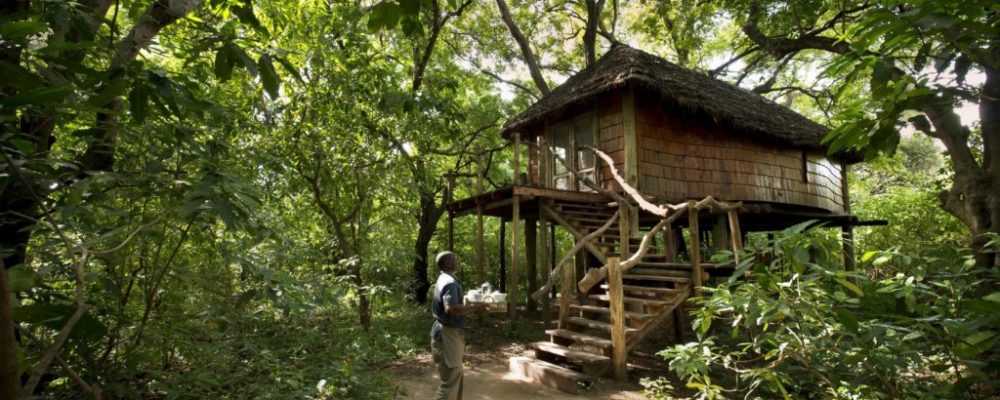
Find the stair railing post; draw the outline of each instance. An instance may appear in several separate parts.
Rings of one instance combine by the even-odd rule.
[[[727,211],[730,231],[730,235],[732,250],[734,254],[734,260],[736,264],[740,264],[740,255],[739,253],[742,248],[742,237],[738,214],[736,208],[733,208]]]
[[[702,283],[702,274],[700,236],[698,213],[695,201],[688,201],[689,232],[691,243],[690,255],[692,268],[692,276],[693,292],[695,296],[699,296]]]
[[[511,318],[517,318],[517,307],[521,300],[519,296],[520,273],[519,269],[520,257],[520,195],[513,195],[511,231],[512,233],[512,249],[509,284],[508,309],[508,313]],[[514,139],[512,160],[514,176],[513,179],[515,187],[520,185],[520,175],[521,171],[520,164],[520,147],[521,141],[520,134],[514,133]]]
[[[632,220],[630,207],[626,202],[619,205],[620,209],[619,222],[619,233],[620,239],[619,254],[622,259],[628,259],[630,256],[630,235],[632,227],[630,225]]]
[[[627,380],[628,376],[627,371],[627,356],[628,348],[625,333],[625,314],[623,297],[622,276],[622,272],[620,264],[620,259],[616,257],[609,257],[607,262],[608,278],[608,291],[610,307],[612,350],[612,366],[615,379],[620,380]]]
[[[574,276],[573,265],[568,262],[560,266],[562,279],[560,290],[559,305],[559,312],[558,329],[567,329],[567,319],[569,315],[570,301],[573,295],[572,290],[574,286]]]
[[[539,264],[540,282],[544,283],[547,282],[552,271],[552,258],[549,252],[549,234],[548,221],[544,212],[540,212],[538,219],[538,228],[539,232],[538,241],[540,263]],[[548,295],[542,297],[541,301],[542,315],[542,322],[544,326],[548,327],[551,322],[551,301]],[[539,200],[539,203],[544,202],[544,200]]]

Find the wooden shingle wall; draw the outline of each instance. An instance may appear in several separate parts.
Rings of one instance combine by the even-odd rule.
[[[799,205],[819,208],[835,212],[844,212],[841,185],[841,166],[832,162],[820,151],[805,151],[756,140],[745,134],[727,132],[708,120],[696,120],[688,113],[673,110],[646,97],[637,96],[636,108],[639,179],[639,190],[667,201],[679,201],[710,196],[730,201],[758,201]]]
[[[622,102],[621,92],[616,91],[607,95],[598,102],[598,128],[597,147],[610,156],[615,162],[615,166],[620,172],[624,170],[624,132]],[[603,187],[613,191],[620,191],[621,189],[612,176],[609,168],[603,162],[597,161],[600,166],[599,175]]]

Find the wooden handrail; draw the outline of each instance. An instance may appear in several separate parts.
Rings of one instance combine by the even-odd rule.
[[[556,222],[563,226],[566,230],[574,236],[574,239],[579,240],[587,235],[580,232],[575,228],[564,218],[560,214],[544,203],[540,203],[540,207],[542,211]],[[606,256],[602,250],[598,248],[592,243],[589,241],[582,241],[583,245],[603,264],[606,260]]]
[[[573,257],[584,248],[586,243],[602,234],[619,218],[620,212],[616,211],[615,213],[606,223],[596,230],[578,239],[576,245],[567,253],[563,257],[559,262],[554,270],[552,270],[546,283],[530,296],[536,300],[541,300],[551,288],[555,285],[557,278],[561,276],[561,268]]]

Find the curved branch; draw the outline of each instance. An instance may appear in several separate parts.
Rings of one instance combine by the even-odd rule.
[[[561,267],[565,264],[581,250],[582,250],[586,243],[595,238],[603,234],[613,223],[617,221],[620,216],[620,210],[617,210],[613,215],[606,223],[596,230],[579,239],[571,250],[564,255],[555,268],[551,272],[546,283],[530,296],[534,299],[540,301],[545,295],[555,284],[561,274]]]
[[[541,68],[530,46],[530,43],[524,35],[513,19],[508,6],[504,0],[496,0],[502,19],[520,48],[524,59],[534,82],[543,96],[548,95],[550,91],[549,87],[541,73]]]

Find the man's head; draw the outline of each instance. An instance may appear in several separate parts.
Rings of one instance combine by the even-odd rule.
[[[457,271],[458,267],[458,261],[457,257],[454,252],[449,251],[445,251],[438,254],[436,258],[436,263],[438,267],[442,272],[453,273]]]

